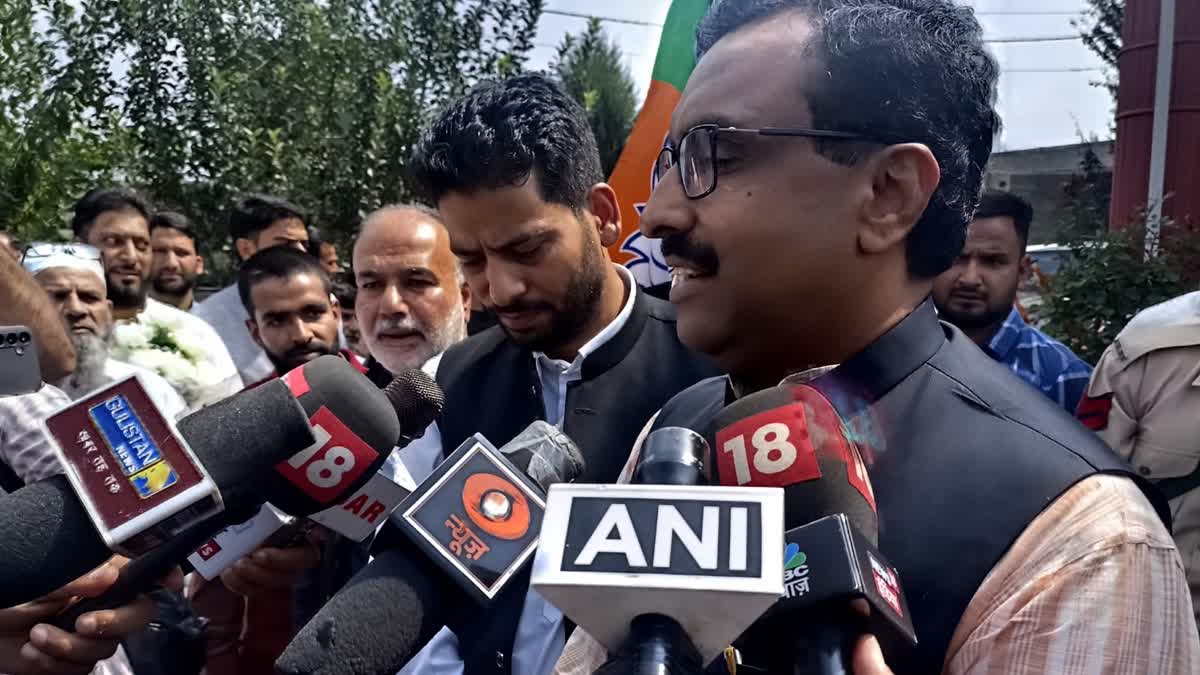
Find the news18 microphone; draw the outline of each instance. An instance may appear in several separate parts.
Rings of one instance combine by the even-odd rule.
[[[781,595],[783,571],[779,553],[782,547],[783,494],[779,489],[709,487],[710,447],[700,435],[683,428],[669,427],[656,430],[646,437],[631,485],[556,485],[550,491],[542,537],[533,572],[533,586],[615,656],[598,672],[645,675],[698,673]]]
[[[552,484],[574,480],[583,470],[583,457],[577,446],[560,430],[538,420],[498,450],[479,434],[465,441],[403,502],[393,517],[402,535],[339,591],[298,634],[275,664],[278,671],[287,675],[394,675],[444,627],[467,627],[525,566],[536,548],[544,509],[544,490]]]
[[[378,470],[372,462],[367,481],[338,503],[311,514],[307,519],[293,516],[271,503],[265,504],[253,518],[224,529],[202,544],[186,559],[195,570],[207,579],[214,579],[240,559],[261,545],[282,545],[300,538],[315,523],[351,540],[362,542],[377,531],[390,514],[417,486],[393,451]],[[392,405],[400,424],[400,435],[394,442],[396,448],[402,448],[415,436],[420,435],[440,413],[444,400],[441,390],[426,373],[414,368],[396,376],[383,392]],[[327,439],[324,444],[331,447],[338,443],[331,430],[322,425],[318,409],[310,417],[316,436]],[[301,461],[310,448],[292,458],[289,463]],[[319,448],[317,454],[329,455],[329,450]]]
[[[862,453],[831,401],[812,385],[783,385],[748,395],[725,408],[714,418],[716,467],[720,484],[736,486],[775,486],[784,488],[785,546],[782,550],[785,586],[783,597],[736,642],[746,664],[771,672],[790,672],[818,675],[850,675],[854,643],[864,632],[872,632],[884,639],[902,639],[915,644],[915,637],[898,574],[877,549],[878,525],[874,495]],[[869,616],[851,605],[860,598],[870,606]]]
[[[263,479],[298,452],[315,445],[309,411],[329,410],[326,400],[359,411],[349,421],[358,437],[389,445],[399,434],[397,419],[387,398],[342,360],[310,361],[291,382],[282,379],[239,394],[171,424],[154,407],[136,379],[128,379],[72,404],[46,419],[46,428],[69,474],[37,482],[0,498],[0,516],[10,527],[0,544],[0,605],[7,606],[37,598],[90,570],[111,556],[110,547],[142,555],[125,567],[114,590],[131,588],[123,582],[178,563],[211,533],[254,512],[265,499],[288,501],[293,488],[266,491]],[[211,498],[225,510],[213,516],[210,508],[181,507],[171,499],[180,492],[207,480],[220,491]],[[353,490],[358,481],[346,478],[345,489]],[[305,504],[293,498],[291,506],[303,508]]]

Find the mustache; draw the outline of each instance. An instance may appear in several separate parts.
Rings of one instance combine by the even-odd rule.
[[[673,233],[662,238],[661,243],[662,256],[679,258],[694,266],[704,273],[715,274],[719,267],[719,260],[715,249],[710,245],[692,240],[687,235],[680,233]]]
[[[411,315],[401,318],[397,318],[393,316],[383,316],[378,318],[375,331],[379,332],[392,330],[397,331],[410,331],[420,333],[422,336],[428,334],[424,326],[412,316]]]
[[[293,360],[305,355],[312,353],[317,353],[320,355],[327,355],[336,354],[336,349],[329,344],[319,340],[313,340],[301,347],[291,349],[283,355],[284,360]]]
[[[553,310],[553,307],[546,303],[542,303],[525,301],[517,301],[507,305],[485,305],[485,310],[494,313],[510,313],[529,312],[547,310]]]

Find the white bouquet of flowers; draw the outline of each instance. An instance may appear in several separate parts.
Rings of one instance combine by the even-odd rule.
[[[185,401],[190,409],[196,409],[206,402],[207,390],[219,384],[211,370],[203,367],[206,348],[186,332],[186,328],[180,323],[160,317],[147,317],[142,315],[136,323],[119,324],[114,328],[112,344],[112,358],[153,371],[168,381]]]

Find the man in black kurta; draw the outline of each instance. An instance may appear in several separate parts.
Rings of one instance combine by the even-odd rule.
[[[614,482],[646,420],[673,395],[716,371],[688,350],[677,339],[673,307],[639,289],[628,271],[609,262],[607,249],[621,233],[617,195],[603,181],[596,145],[583,109],[555,84],[540,75],[523,75],[503,82],[483,84],[449,107],[423,136],[412,161],[413,172],[439,210],[472,293],[500,323],[445,352],[435,374],[446,395],[446,406],[438,423],[403,452],[408,467],[430,467],[476,431],[500,446],[537,418],[561,427],[580,446],[587,464],[581,482]],[[560,612],[527,588],[528,573],[491,603],[468,640],[459,641],[446,629],[409,663],[403,673],[549,675],[569,629]]]

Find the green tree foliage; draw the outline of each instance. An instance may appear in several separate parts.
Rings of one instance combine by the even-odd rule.
[[[1112,176],[1089,144],[1080,163],[1079,172],[1072,176],[1063,187],[1063,192],[1066,202],[1063,219],[1059,226],[1056,241],[1073,241],[1083,237],[1093,236],[1107,228],[1112,188]]]
[[[1119,332],[1139,310],[1195,289],[1196,266],[1200,259],[1200,234],[1165,220],[1161,223],[1161,241],[1159,255],[1147,259],[1144,250],[1145,217],[1121,231],[1101,233],[1076,239],[1073,243],[1074,255],[1052,279],[1038,315],[1046,319],[1045,330],[1063,342],[1085,361],[1095,363]]]
[[[1085,45],[1100,57],[1108,67],[1105,73],[1105,81],[1098,83],[1107,88],[1115,101],[1117,92],[1117,62],[1122,46],[1122,29],[1125,6],[1125,0],[1086,0],[1089,6],[1080,20],[1073,21],[1073,25],[1081,31],[1081,36]]]
[[[619,47],[606,36],[599,19],[592,18],[583,32],[577,35],[566,35],[559,47],[553,69],[567,90],[586,110],[599,147],[604,175],[611,175],[631,130],[636,112],[635,85],[623,61]]]
[[[424,119],[479,79],[519,71],[530,48],[544,0],[68,0],[13,0],[0,4],[0,226],[26,236],[48,236],[64,222],[65,210],[88,186],[116,181],[143,188],[156,202],[191,214],[201,225],[210,250],[225,243],[223,215],[236,194],[249,190],[281,193],[311,211],[313,221],[337,239],[344,239],[365,210],[409,197],[404,161]]]

